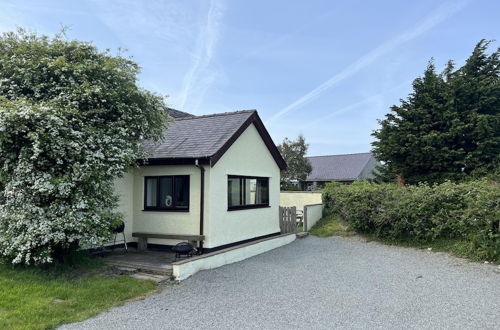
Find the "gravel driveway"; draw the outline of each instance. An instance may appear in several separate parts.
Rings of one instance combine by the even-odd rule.
[[[200,272],[191,278],[178,284],[166,287],[161,293],[141,301],[129,303],[81,323],[66,325],[63,329],[180,329],[197,328],[242,329],[250,328],[269,329],[309,328],[320,329],[345,328],[442,329],[447,328],[500,329],[500,276],[497,266],[472,263],[440,253],[368,243],[359,238],[324,238],[308,237],[259,256],[213,270]]]

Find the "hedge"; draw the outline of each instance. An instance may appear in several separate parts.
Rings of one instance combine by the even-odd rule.
[[[453,239],[461,242],[461,254],[477,259],[495,261],[500,261],[500,183],[486,180],[463,183],[455,183],[447,182],[437,185],[400,186],[392,184],[355,183],[351,186],[332,184],[326,186],[323,196],[326,212],[339,216],[358,232],[372,234],[379,238],[393,240],[408,240],[428,242],[440,239]]]

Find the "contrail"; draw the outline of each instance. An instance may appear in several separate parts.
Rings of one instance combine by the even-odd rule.
[[[285,114],[295,109],[300,107],[318,97],[325,91],[371,64],[377,59],[391,51],[400,45],[416,38],[430,30],[443,21],[455,14],[466,6],[467,1],[460,1],[458,2],[452,1],[440,6],[436,9],[426,18],[411,29],[404,32],[395,38],[387,41],[376,47],[341,71],[308,93],[304,95],[292,103],[285,107],[265,122],[268,124],[276,120]]]
[[[360,101],[354,103],[332,112],[324,116],[303,124],[300,126],[304,128],[315,125],[323,122],[335,116],[352,110],[368,103],[376,100],[383,96],[383,95],[388,93],[410,85],[412,81],[411,79],[403,82],[391,88],[386,90],[382,93],[377,94],[367,97]]]
[[[200,80],[198,75],[205,73],[215,53],[215,47],[218,39],[220,26],[220,21],[223,15],[223,7],[219,1],[212,0],[208,11],[206,23],[203,27],[198,39],[198,46],[192,63],[190,68],[184,77],[182,87],[179,98],[180,109],[184,109],[185,104],[190,93],[195,83]]]

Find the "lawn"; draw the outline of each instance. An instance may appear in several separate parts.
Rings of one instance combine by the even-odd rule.
[[[154,292],[156,288],[155,282],[134,279],[127,275],[116,275],[108,268],[98,261],[72,268],[15,268],[0,261],[0,329],[42,329],[53,328],[61,324],[80,321],[107,310],[128,300],[138,299]]]

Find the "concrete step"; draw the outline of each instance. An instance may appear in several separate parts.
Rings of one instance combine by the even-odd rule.
[[[296,234],[296,237],[300,239],[307,237],[309,234],[309,232],[300,232]]]
[[[151,280],[157,283],[160,283],[166,281],[170,279],[170,276],[164,275],[152,274],[144,272],[139,272],[131,275],[133,277],[137,279],[144,280]]]

